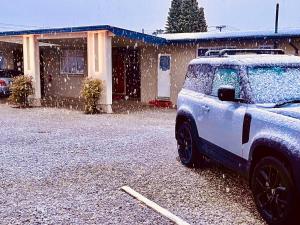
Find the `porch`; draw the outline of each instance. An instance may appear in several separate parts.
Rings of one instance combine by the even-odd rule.
[[[96,30],[88,27],[79,32],[53,31],[45,30],[28,32],[33,34],[15,34],[0,36],[0,62],[3,58],[0,69],[9,69],[18,70],[21,74],[30,75],[33,79],[35,92],[32,98],[35,105],[39,105],[65,107],[69,106],[76,109],[82,109],[82,99],[80,95],[81,87],[84,79],[88,77],[102,80],[104,84],[104,90],[99,104],[103,112],[112,113],[112,102],[123,100],[130,102],[141,102],[141,49],[147,46],[155,46],[156,40],[148,40],[150,36],[129,31],[129,33],[119,33],[115,30]]]

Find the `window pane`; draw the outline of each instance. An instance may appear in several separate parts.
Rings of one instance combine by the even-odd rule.
[[[188,71],[187,76],[184,87],[187,89],[199,92],[200,93],[206,94],[210,94],[211,90],[213,75],[213,69],[211,66],[207,65],[190,65]]]
[[[77,71],[80,73],[84,73],[84,66],[85,66],[84,62],[84,58],[82,57],[77,57]]]
[[[276,102],[291,100],[300,98],[300,65],[294,67],[282,66],[262,66],[252,67],[248,68],[248,75],[252,92],[252,95],[256,103],[278,103]]]
[[[61,59],[61,72],[65,74],[83,74],[84,72],[85,65],[84,56],[84,52],[81,50],[64,50]]]
[[[5,69],[5,59],[1,54],[0,57],[0,69]]]
[[[166,71],[170,70],[170,56],[160,56],[160,68],[162,71]]]
[[[225,85],[234,87],[236,91],[236,98],[239,98],[240,96],[240,84],[238,74],[238,70],[234,68],[220,68],[216,70],[214,80],[213,82],[212,93],[213,96],[218,96],[218,91],[221,86],[225,86]]]

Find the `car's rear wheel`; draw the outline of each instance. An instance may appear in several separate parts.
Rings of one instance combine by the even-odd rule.
[[[273,225],[294,224],[295,212],[296,204],[296,197],[294,185],[291,175],[289,171],[283,163],[277,159],[273,157],[265,157],[258,162],[254,169],[251,181],[252,190],[255,202],[258,210],[267,223]]]
[[[202,164],[203,160],[203,156],[198,152],[197,147],[195,134],[193,132],[191,126],[189,122],[184,122],[179,125],[179,126],[177,135],[178,133],[177,140],[178,152],[180,160],[181,160],[182,164],[188,167],[198,167]]]

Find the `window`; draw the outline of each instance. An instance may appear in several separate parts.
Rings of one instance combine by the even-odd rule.
[[[171,58],[170,56],[160,56],[160,70],[165,71],[166,71],[170,70]]]
[[[199,64],[201,65],[191,65],[189,66],[184,87],[184,88],[195,91],[205,94],[210,94],[212,85],[213,73],[213,67],[209,65]]]
[[[0,69],[5,69],[6,65],[6,61],[3,55],[1,53],[0,56]]]
[[[62,52],[61,61],[61,73],[64,74],[84,74],[85,63],[84,56],[84,51],[82,50],[65,50]]]
[[[231,86],[235,88],[236,92],[236,98],[240,98],[240,86],[239,71],[237,68],[231,67],[225,67],[223,68],[218,68],[216,69],[212,87],[212,96],[218,96],[218,91],[221,86]]]
[[[250,83],[252,94],[253,99],[255,103],[275,103],[283,101],[287,101],[295,99],[300,99],[300,65],[288,65],[284,66],[280,65],[264,65],[262,66],[254,66],[248,68],[248,75]]]

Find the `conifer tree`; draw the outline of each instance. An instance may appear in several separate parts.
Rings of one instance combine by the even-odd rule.
[[[207,27],[203,8],[199,8],[198,1],[196,0],[183,0],[182,5],[181,16],[179,25],[181,29],[181,32],[205,32],[207,31]]]
[[[172,0],[171,7],[169,11],[168,20],[167,18],[166,32],[169,33],[179,33],[180,31],[179,23],[181,15],[181,12],[182,0]]]
[[[199,8],[198,1],[196,0],[173,0],[171,6],[167,22],[166,32],[169,33],[173,33],[196,32],[207,32],[207,26],[204,13],[204,8]]]

